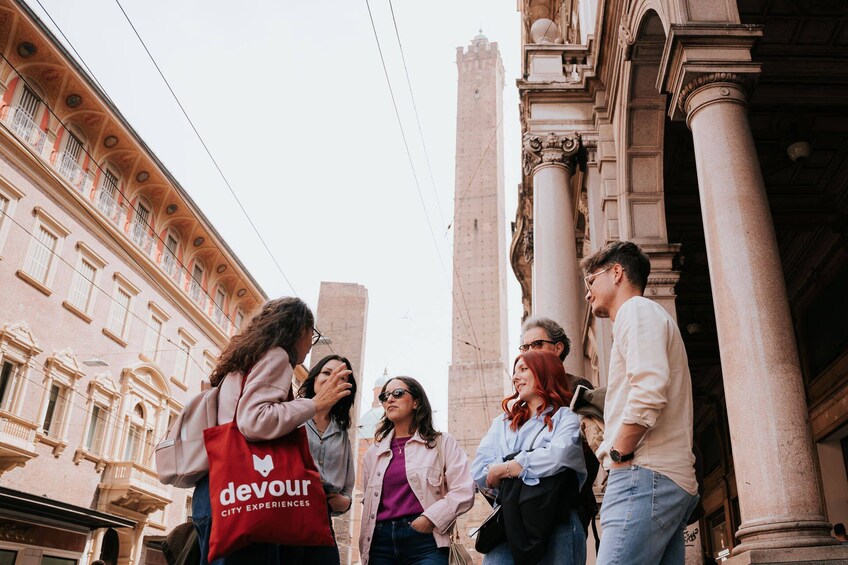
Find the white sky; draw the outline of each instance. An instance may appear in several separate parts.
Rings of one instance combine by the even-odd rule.
[[[369,0],[424,198],[445,268],[440,265],[395,117],[364,0],[259,1],[235,3],[230,0],[121,0],[124,7],[299,295],[315,308],[321,281],[355,282],[369,289],[369,305],[364,374],[357,377],[367,392],[381,373],[414,375],[424,383],[436,411],[437,424],[446,428],[447,378],[451,352],[451,302],[450,291],[452,232],[445,234],[453,212],[456,97],[456,47],[468,45],[480,27],[490,40],[498,42],[505,67],[504,111],[507,230],[514,213],[520,171],[516,79],[519,72],[519,18],[514,0],[394,0],[393,4],[435,182],[431,183],[411,104],[387,0]],[[191,195],[271,298],[292,293],[242,214],[150,62],[114,0],[41,0],[126,118]],[[510,351],[517,346],[521,294],[507,261],[509,288]],[[26,0],[52,29],[36,0]]]

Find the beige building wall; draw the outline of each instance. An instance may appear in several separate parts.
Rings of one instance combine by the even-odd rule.
[[[267,298],[194,203],[118,112],[23,4],[0,0],[0,42],[8,59],[0,64],[0,372],[0,556],[17,555],[17,563],[40,563],[43,556],[65,558],[84,565],[101,556],[107,525],[114,526],[118,547],[109,562],[123,565],[165,562],[155,544],[190,516],[192,490],[161,485],[156,474],[152,451],[186,402],[199,392],[220,351],[250,313]],[[110,188],[105,184],[105,169],[115,178]],[[81,147],[69,146],[72,134]],[[167,239],[174,239],[173,248],[164,248]]]
[[[457,48],[458,86],[454,223],[454,257],[452,343],[452,361],[449,371],[449,430],[472,460],[481,439],[498,413],[509,379],[504,363],[507,358],[506,277],[506,241],[504,199],[502,106],[504,71],[497,45],[480,33],[468,47]],[[488,506],[480,499],[472,511],[460,519],[459,530],[464,535],[487,515]]]
[[[313,364],[327,355],[335,354],[346,357],[351,363],[358,386],[357,395],[352,412],[350,438],[354,451],[359,448],[358,419],[363,394],[362,389],[368,303],[368,291],[364,286],[353,283],[321,282],[316,318],[316,325],[324,337],[311,351],[309,363]],[[341,563],[346,564],[359,562],[357,540],[354,536],[355,514],[359,507],[357,502],[362,499],[356,488],[354,494],[354,504],[349,512],[333,520],[334,529],[339,550]],[[361,457],[357,457],[356,465],[357,473]]]

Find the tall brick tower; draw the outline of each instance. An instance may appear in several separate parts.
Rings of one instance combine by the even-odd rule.
[[[474,457],[480,440],[499,411],[508,380],[504,364],[507,357],[506,263],[507,259],[504,196],[502,105],[504,71],[497,43],[490,43],[482,33],[474,38],[470,46],[457,48],[458,85],[454,220],[452,362],[449,372],[449,432],[455,436],[470,458]],[[460,525],[460,533],[466,534],[469,526],[479,526],[479,516],[467,515]],[[475,514],[486,514],[487,504],[477,504]]]

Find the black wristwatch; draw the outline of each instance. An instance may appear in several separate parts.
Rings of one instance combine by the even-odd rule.
[[[611,458],[613,462],[617,463],[621,463],[629,461],[635,457],[633,452],[626,454],[621,454],[615,447],[611,448],[609,453]]]

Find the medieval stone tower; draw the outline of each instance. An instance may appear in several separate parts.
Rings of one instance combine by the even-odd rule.
[[[508,383],[508,375],[504,364],[507,358],[506,263],[507,259],[504,193],[502,99],[504,71],[497,45],[480,34],[466,47],[457,48],[458,86],[454,216],[452,362],[449,372],[449,430],[472,459],[480,440],[497,414]],[[473,515],[464,520],[474,527],[480,523]],[[467,533],[467,528],[460,524],[460,532]]]

